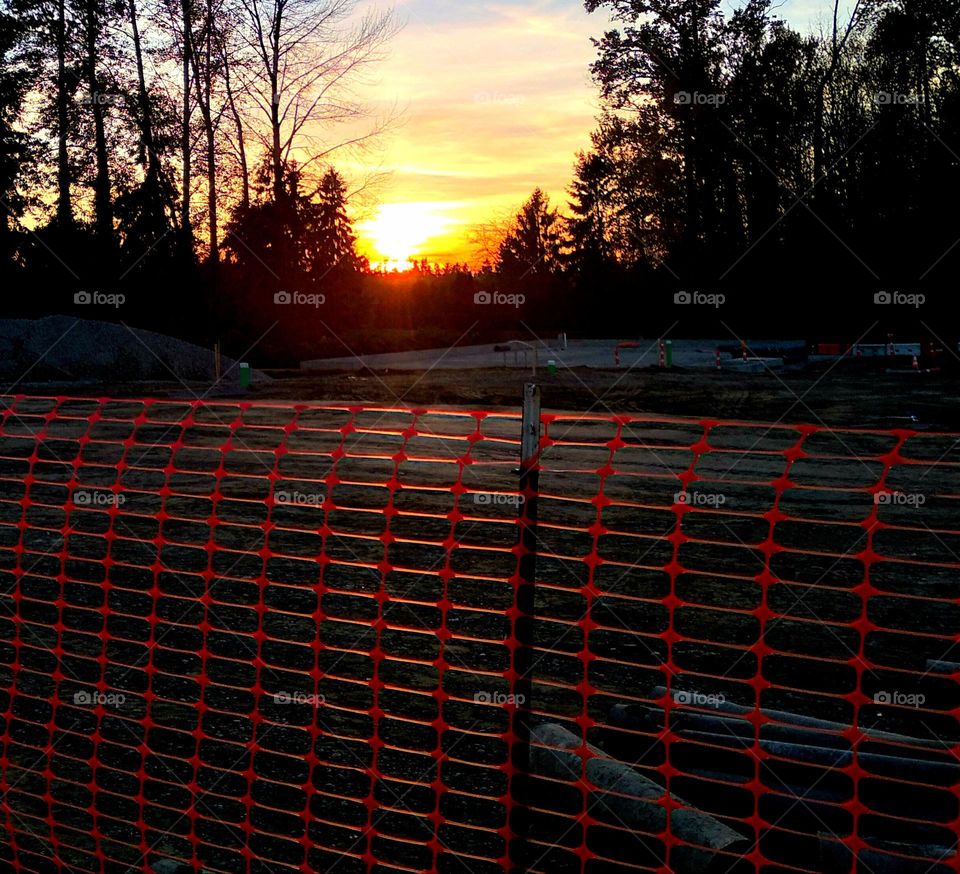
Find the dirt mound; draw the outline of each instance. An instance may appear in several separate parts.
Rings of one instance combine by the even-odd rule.
[[[112,323],[58,315],[39,319],[0,320],[0,377],[33,383],[47,381],[123,380],[127,381],[152,380],[214,381],[215,364],[212,350],[162,334]],[[233,382],[239,378],[235,360],[223,357],[222,370]],[[270,378],[255,372],[254,379],[262,382]]]

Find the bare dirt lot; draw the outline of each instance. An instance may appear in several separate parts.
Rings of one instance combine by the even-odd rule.
[[[843,363],[832,369],[830,363],[803,371],[740,373],[657,368],[606,370],[582,368],[563,370],[553,377],[543,368],[536,376],[510,368],[465,371],[325,373],[306,376],[298,372],[273,372],[274,381],[258,385],[244,395],[233,386],[169,383],[30,387],[30,391],[48,394],[179,397],[247,398],[259,401],[352,402],[394,406],[518,409],[524,382],[536,381],[542,386],[544,409],[595,413],[645,412],[658,414],[853,427],[910,427],[915,416],[914,427],[960,431],[960,374],[888,373]]]
[[[481,371],[284,374],[243,394],[205,385],[126,383],[17,389],[45,394],[178,398],[140,421],[141,404],[18,399],[0,445],[0,575],[22,575],[18,596],[3,595],[6,685],[15,685],[9,654],[20,652],[8,769],[23,870],[41,872],[55,845],[72,870],[97,872],[99,851],[120,871],[141,867],[141,832],[160,859],[218,874],[242,869],[247,821],[263,874],[311,870],[363,871],[366,851],[391,871],[501,871],[506,766],[513,752],[507,701],[516,568],[518,403],[529,372]],[[755,872],[748,850],[759,843],[766,860],[819,874],[847,873],[855,862],[845,842],[856,830],[874,874],[947,871],[935,861],[955,854],[955,834],[942,822],[956,779],[956,536],[957,452],[954,433],[910,436],[900,463],[885,469],[898,435],[839,431],[843,427],[957,429],[958,379],[941,374],[871,373],[826,365],[821,371],[755,373],[587,369],[538,374],[546,408],[571,412],[552,421],[539,484],[538,554],[528,710],[551,740],[534,748],[528,781],[517,789],[542,834],[562,834],[589,809],[606,871]],[[432,415],[254,406],[238,424],[232,404],[202,408],[180,433],[192,399],[202,396],[267,401],[510,410],[511,416]],[[619,431],[610,412],[829,425],[811,436],[776,494],[797,429],[735,424],[712,427],[708,446],[697,423],[637,421]],[[576,842],[529,870],[579,872]],[[593,745],[599,767],[561,750],[564,736]],[[868,489],[880,481],[908,502],[876,501]],[[854,799],[870,810],[857,827],[841,813]],[[697,472],[679,515],[680,472]],[[191,785],[202,787],[191,818],[180,816]],[[106,838],[86,826],[90,809],[112,829]],[[685,808],[665,813],[660,797],[667,787]],[[40,801],[49,793],[59,805],[55,827]],[[86,705],[99,690],[107,699],[102,714]],[[679,844],[670,851],[657,837],[668,828]],[[34,763],[49,755],[50,787]],[[435,837],[442,849],[436,866],[427,843]],[[771,827],[754,828],[754,804]],[[56,683],[48,653],[61,652]],[[121,797],[142,798],[141,806],[119,807]],[[99,729],[99,749],[85,741]]]

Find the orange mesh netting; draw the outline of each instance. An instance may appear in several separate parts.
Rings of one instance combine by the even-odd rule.
[[[519,417],[514,414],[224,402],[15,397],[0,407],[0,677],[3,869],[18,872],[480,872],[843,872],[933,874],[958,871],[960,557],[960,435],[622,416],[545,414],[536,477],[519,480]]]

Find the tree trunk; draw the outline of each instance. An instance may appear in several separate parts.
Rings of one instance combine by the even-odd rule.
[[[148,187],[152,187],[158,182],[160,175],[159,157],[156,153],[152,119],[152,110],[147,89],[143,62],[142,47],[137,17],[136,0],[130,0],[128,5],[133,38],[138,79],[138,97],[141,113],[140,125],[144,151],[143,164],[145,168]]]
[[[223,64],[224,78],[228,103],[236,130],[238,159],[240,164],[242,179],[241,209],[246,210],[249,206],[250,200],[249,177],[242,120],[237,109],[230,77],[230,63],[226,50],[223,57]]]
[[[190,214],[191,186],[190,97],[190,79],[192,55],[192,28],[190,0],[181,0],[181,10],[183,35],[182,56],[182,83],[183,87],[181,133],[182,163],[182,202],[181,207],[182,215],[181,222],[183,230],[185,247],[192,252],[193,233]]]
[[[700,240],[700,215],[698,193],[698,186],[694,139],[690,129],[692,121],[688,119],[683,123],[684,175],[685,204],[686,214],[686,238],[693,252],[697,251]]]
[[[216,152],[215,131],[211,103],[212,84],[211,79],[213,16],[211,4],[207,1],[206,18],[203,35],[203,70],[200,64],[197,51],[191,52],[193,78],[196,86],[197,104],[200,110],[204,128],[206,144],[207,205],[208,211],[208,262],[214,266],[219,260],[217,201]]]
[[[94,205],[96,233],[102,245],[111,246],[113,234],[111,191],[109,172],[109,162],[106,139],[102,96],[99,91],[97,71],[97,47],[99,31],[99,21],[92,0],[88,0],[86,11],[86,75],[89,85],[94,124],[96,173],[94,187]]]
[[[927,13],[923,12],[921,19],[922,23],[920,57],[920,75],[921,79],[919,92],[921,96],[920,113],[922,124],[929,128],[931,121],[931,107],[929,50],[930,38],[930,28]],[[924,137],[922,142],[927,143],[928,138]]]
[[[56,50],[57,54],[57,133],[58,143],[57,182],[58,186],[57,205],[57,223],[62,228],[71,227],[73,223],[73,216],[70,186],[70,170],[67,146],[68,130],[68,99],[66,83],[66,39],[65,0],[57,0]]]
[[[214,130],[212,124],[207,128],[208,204],[209,241],[209,251],[208,255],[210,263],[216,265],[219,261],[218,224],[216,162]]]
[[[274,198],[278,203],[283,197],[283,164],[281,155],[280,138],[280,123],[278,115],[278,109],[275,103],[272,109],[271,117],[272,133],[272,145],[271,149],[273,170],[273,178]]]
[[[271,96],[271,127],[272,133],[271,158],[273,173],[274,200],[279,204],[283,198],[283,165],[280,140],[281,132],[281,126],[279,106],[279,80],[281,25],[282,17],[278,6],[272,34],[273,51],[272,56],[272,66],[270,72]]]
[[[820,180],[824,165],[824,121],[825,83],[821,82],[818,87],[815,103],[814,128],[813,135],[813,178],[812,183],[815,187],[812,192],[814,201],[816,202]]]
[[[216,160],[215,133],[211,104],[212,56],[212,42],[214,31],[213,13],[211,0],[207,0],[206,66],[205,70],[203,103],[207,140],[208,217],[209,229],[209,262],[215,269],[219,261]]]

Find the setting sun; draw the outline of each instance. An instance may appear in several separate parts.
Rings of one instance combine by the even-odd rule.
[[[374,267],[389,270],[409,270],[412,260],[430,255],[426,248],[427,243],[440,236],[455,222],[447,216],[441,215],[437,204],[408,202],[384,204],[380,207],[375,217],[357,225],[361,246]]]

